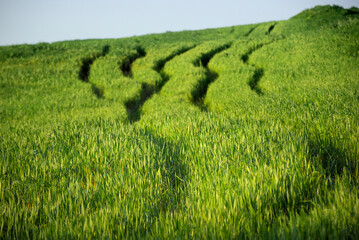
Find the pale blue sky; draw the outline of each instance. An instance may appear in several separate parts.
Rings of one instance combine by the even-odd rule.
[[[352,6],[359,6],[359,0],[116,0],[5,0],[0,0],[0,45],[6,45],[26,43],[51,42],[65,40],[96,38],[116,38],[153,33],[159,33],[169,31],[192,30],[256,23],[274,20],[285,20],[305,9],[313,7],[317,5],[334,4],[348,8]]]

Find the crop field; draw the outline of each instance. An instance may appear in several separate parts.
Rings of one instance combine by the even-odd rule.
[[[118,39],[71,41],[0,47],[0,238],[47,238],[64,239],[83,238],[220,239],[359,239],[359,8],[346,9],[336,6],[320,6],[304,11],[288,20],[197,31],[170,32]]]

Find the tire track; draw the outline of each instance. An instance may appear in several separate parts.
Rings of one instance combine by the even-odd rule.
[[[130,55],[126,57],[122,63],[121,62],[120,68],[124,76],[132,78],[133,77],[132,70],[132,66],[133,62],[139,58],[145,57],[146,55],[146,51],[141,47],[135,47],[136,53]]]
[[[190,47],[186,47],[177,51],[165,58],[161,60],[159,60],[153,68],[157,73],[161,75],[162,81],[156,85],[156,93],[158,93],[169,79],[170,78],[163,70],[164,67],[167,62],[171,60],[175,57],[185,53],[186,52],[194,48],[196,45]]]
[[[110,49],[110,47],[109,45],[105,45],[103,48],[101,53],[97,53],[93,56],[86,58],[82,60],[82,64],[79,73],[79,79],[84,82],[92,84],[91,85],[91,88],[93,92],[98,98],[102,98],[104,93],[103,89],[102,89],[98,87],[94,84],[90,82],[89,82],[89,78],[91,66],[97,58],[106,56],[108,53]]]
[[[180,150],[185,146],[180,142],[174,142],[165,137],[163,137],[156,135],[150,131],[144,131],[149,140],[153,143],[157,152],[161,153],[161,156],[155,159],[154,160],[157,167],[156,172],[160,173],[161,179],[157,189],[161,194],[152,199],[148,199],[151,203],[153,214],[153,220],[158,219],[160,213],[169,213],[173,216],[175,216],[176,212],[185,209],[185,201],[187,197],[188,167],[186,163],[186,158],[184,152]]]
[[[248,83],[251,89],[251,90],[255,91],[258,95],[263,95],[263,93],[259,86],[258,87],[258,83],[263,76],[264,74],[264,69],[262,68],[255,68],[253,76]]]
[[[204,100],[208,90],[209,85],[215,81],[218,77],[218,73],[217,73],[209,68],[208,65],[209,61],[217,54],[227,49],[231,46],[231,44],[227,44],[222,46],[221,46],[205,54],[200,58],[193,64],[197,67],[203,67],[205,70],[205,77],[192,92],[192,103],[203,111],[207,111],[207,107],[204,103]]]
[[[258,26],[256,26],[252,28],[244,35],[244,37],[248,37]]]
[[[141,87],[140,98],[135,98],[137,97],[131,99],[125,103],[128,118],[131,123],[139,121],[141,116],[141,110],[144,103],[155,94],[161,91],[162,88],[169,79],[169,77],[163,70],[166,63],[171,60],[175,57],[186,52],[196,46],[191,47],[183,48],[164,58],[158,61],[152,69],[158,73],[161,77],[161,81],[154,85],[146,83],[141,83]]]
[[[271,25],[268,29],[266,33],[266,35],[269,35],[274,28],[277,24],[278,23],[275,23]]]
[[[272,41],[268,43],[261,43],[259,44],[249,48],[249,49],[246,53],[241,56],[241,60],[246,64],[251,66],[255,68],[254,73],[252,77],[248,82],[249,87],[260,96],[264,94],[260,87],[258,85],[259,81],[260,81],[264,74],[264,69],[262,68],[260,68],[253,64],[249,64],[248,61],[251,54],[264,46],[272,43],[275,41]]]

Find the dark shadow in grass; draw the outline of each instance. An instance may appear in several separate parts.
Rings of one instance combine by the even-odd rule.
[[[169,79],[169,77],[163,70],[164,67],[166,63],[170,61],[175,57],[185,53],[186,52],[194,48],[195,46],[196,45],[189,47],[187,47],[183,48],[177,51],[163,59],[159,60],[156,64],[153,69],[154,70],[161,75],[161,80],[158,84],[157,82],[155,88],[155,93],[158,93]]]
[[[96,59],[100,57],[103,57],[108,54],[110,47],[109,45],[105,45],[103,48],[101,53],[97,53],[90,57],[88,57],[82,60],[82,63],[79,74],[79,79],[85,82],[89,82],[89,78],[90,70],[91,66]]]
[[[132,78],[133,74],[132,73],[132,66],[133,62],[139,58],[145,57],[146,56],[146,52],[141,46],[135,48],[136,52],[133,54],[126,57],[122,62],[120,66],[120,68],[124,76]]]
[[[141,114],[140,110],[145,101],[150,98],[153,94],[155,89],[154,90],[154,86],[151,85],[146,83],[142,83],[141,85],[141,89],[140,96],[136,98],[133,98],[126,102],[125,104],[127,112],[127,117],[131,124],[132,123],[140,120],[140,116]]]
[[[105,56],[109,53],[110,47],[109,45],[105,45],[102,50],[102,52],[101,56]]]
[[[259,68],[255,69],[253,76],[248,83],[251,89],[251,90],[255,91],[258,95],[263,95],[263,93],[261,89],[259,88],[258,83],[264,74],[264,70],[262,68]]]
[[[245,53],[241,56],[241,60],[245,63],[247,63],[249,59],[249,56],[255,51],[259,49],[265,45],[263,44],[259,44],[253,47],[250,47],[246,53]]]
[[[99,98],[103,98],[104,92],[105,91],[101,88],[96,86],[97,85],[92,84],[91,88],[92,88],[93,93]]]
[[[182,161],[182,159],[185,159],[181,152],[181,149],[178,143],[171,142],[167,139],[161,137],[155,136],[148,132],[147,134],[151,136],[151,141],[156,144],[160,153],[161,151],[162,156],[158,158],[156,164],[158,165],[157,168],[162,170],[163,174],[162,176],[163,180],[162,191],[163,193],[156,210],[157,211],[169,211],[173,213],[176,210],[180,210],[184,207],[184,203],[186,195],[186,191],[185,190],[186,186],[187,174],[187,166]]]
[[[204,100],[208,90],[209,85],[215,81],[218,77],[218,75],[217,73],[206,68],[205,77],[202,81],[199,82],[197,86],[192,92],[193,101],[192,99],[193,104],[199,108],[200,108],[201,111],[206,111],[208,110],[206,105],[204,104]]]
[[[320,164],[323,168],[325,172],[326,176],[334,180],[336,175],[341,176],[345,168],[353,177],[353,180],[358,181],[355,176],[355,172],[358,167],[358,162],[353,156],[350,152],[346,152],[343,150],[338,148],[332,141],[328,140],[310,140],[309,143],[310,150],[309,152],[309,156],[315,164]]]
[[[208,90],[209,85],[215,81],[218,77],[217,73],[208,68],[208,64],[211,59],[217,54],[227,49],[232,45],[230,44],[226,44],[224,45],[219,47],[211,51],[204,54],[196,61],[195,61],[194,65],[198,67],[203,67],[205,70],[205,78],[198,82],[198,83],[191,93],[192,97],[192,103],[203,111],[207,111],[207,107],[204,103],[204,100]]]
[[[157,71],[161,78],[160,82],[158,82],[153,85],[146,83],[141,83],[141,91],[139,97],[133,98],[126,102],[125,104],[127,112],[127,117],[131,124],[132,123],[139,121],[141,116],[141,110],[143,105],[148,99],[152,97],[153,94],[158,93],[169,79],[168,75],[164,73],[163,68],[166,63],[171,60],[175,57],[193,48],[194,47],[189,47],[181,49],[165,58],[158,61],[156,65],[153,68],[153,70]]]
[[[97,56],[93,56],[95,57],[88,58],[83,60],[82,63],[81,69],[79,73],[79,79],[85,82],[89,82],[89,79],[90,67],[93,63]]]
[[[247,37],[258,27],[256,26],[252,28],[243,36]]]
[[[249,64],[250,65],[255,68],[254,73],[252,77],[248,82],[249,87],[250,85],[251,90],[255,91],[258,95],[263,95],[263,93],[259,86],[258,85],[259,81],[260,81],[264,74],[264,70],[265,69],[256,67],[254,64]],[[246,64],[248,64],[248,63],[249,58],[251,54],[264,46],[273,43],[271,42],[270,42],[266,44],[259,44],[255,46],[248,49],[248,51],[241,56],[241,60]]]
[[[347,9],[347,10],[345,14],[346,15],[350,15],[348,16],[352,15],[356,15],[359,14],[359,8],[353,7],[349,9]]]
[[[271,25],[268,29],[266,33],[266,35],[269,35],[274,28],[277,23],[275,23]]]
[[[203,66],[201,67],[207,68],[209,62],[214,56],[215,55],[226,49],[227,49],[232,45],[230,44],[225,44],[210,51],[206,53],[202,54],[202,56],[195,61],[194,62],[194,66],[199,67]]]
[[[188,168],[183,159],[186,159],[182,150],[183,146],[178,142],[175,142],[161,136],[159,136],[149,130],[144,130],[139,132],[139,137],[144,139],[147,142],[151,142],[153,147],[152,151],[156,152],[156,157],[150,161],[152,161],[151,167],[146,170],[150,172],[149,176],[160,177],[160,181],[156,180],[156,187],[149,196],[144,196],[144,203],[147,211],[142,214],[146,219],[142,223],[142,225],[138,225],[131,231],[145,230],[142,234],[147,234],[152,232],[152,227],[158,220],[159,215],[170,215],[174,220],[177,213],[186,211],[185,202],[187,195]]]
[[[79,74],[79,78],[81,81],[89,83],[89,79],[90,71],[91,66],[97,58],[106,56],[109,53],[110,47],[109,45],[105,45],[102,50],[102,52],[97,53],[90,57],[83,59],[81,67]],[[98,98],[103,98],[104,92],[104,90],[92,83],[91,84],[91,88],[93,92],[96,96]]]

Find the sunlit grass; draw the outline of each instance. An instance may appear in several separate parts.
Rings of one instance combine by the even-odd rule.
[[[306,11],[287,21],[176,33],[169,33],[114,40],[92,40],[6,47],[0,49],[0,238],[224,238],[257,238],[332,239],[359,238],[358,158],[359,154],[359,92],[358,69],[359,23],[357,11],[325,6]],[[85,63],[88,69],[86,81],[80,76]],[[126,61],[128,72],[121,69]],[[217,76],[208,80],[209,73]]]

